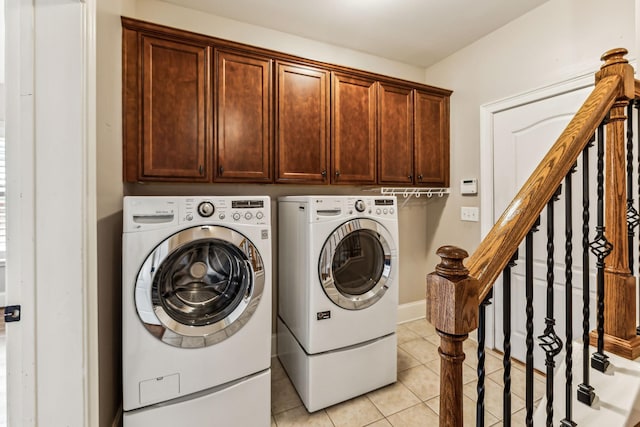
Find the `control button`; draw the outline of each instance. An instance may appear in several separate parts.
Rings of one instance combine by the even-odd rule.
[[[264,214],[260,211],[259,210],[256,214],[256,218],[259,220],[263,218],[264,216]]]
[[[376,210],[376,214],[379,215],[381,212],[380,208],[377,208]]]
[[[232,216],[235,221],[238,221],[239,220],[241,216],[240,213],[236,212],[232,215]]]
[[[192,221],[193,219],[193,215],[191,213],[187,213],[185,219],[188,221]]]
[[[200,216],[204,217],[208,217],[212,216],[215,211],[215,207],[212,203],[208,201],[204,201],[199,204],[197,209]]]
[[[226,215],[224,213],[220,213],[219,215],[219,219],[223,220],[224,218],[225,220]]]
[[[394,208],[390,208],[389,211],[390,214],[394,214],[395,211]]]
[[[246,212],[244,216],[246,220],[251,220],[253,216],[254,215],[250,212]]]
[[[353,210],[349,210],[348,213],[349,215],[353,214]]]
[[[387,214],[388,213],[388,209],[386,208],[383,209],[383,214]]]
[[[363,200],[357,200],[354,205],[356,210],[359,212],[363,212],[365,209],[365,204]]]

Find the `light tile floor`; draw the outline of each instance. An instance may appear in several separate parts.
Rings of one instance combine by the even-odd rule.
[[[272,367],[271,426],[280,427],[300,426],[309,427],[389,427],[438,426],[440,376],[440,359],[437,351],[439,340],[434,328],[425,320],[416,320],[399,326],[397,330],[398,340],[398,379],[396,383],[344,402],[310,414],[306,410],[277,358],[273,359]],[[486,358],[485,426],[502,426],[503,363],[501,355],[488,350]],[[467,340],[465,344],[466,359],[463,366],[464,418],[465,425],[475,425],[476,411],[476,376],[477,348],[473,341]],[[524,401],[525,374],[523,366],[515,361],[512,365],[512,425],[524,425],[525,414]],[[543,397],[545,389],[544,376],[536,371],[534,392],[536,403]]]

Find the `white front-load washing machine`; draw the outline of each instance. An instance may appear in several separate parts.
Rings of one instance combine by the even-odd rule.
[[[270,199],[266,197],[124,197],[123,220],[123,288],[122,292],[123,374],[123,427],[158,427],[184,425],[238,427],[270,425],[271,283],[271,248]]]
[[[397,381],[396,329],[398,298],[398,231],[396,198],[387,196],[288,196],[279,198],[278,212],[279,218],[279,290],[277,332],[279,358],[308,410],[315,411]]]

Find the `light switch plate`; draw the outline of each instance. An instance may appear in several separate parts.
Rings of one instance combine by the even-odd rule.
[[[461,207],[461,220],[463,221],[478,222],[479,220],[479,208],[477,207]]]

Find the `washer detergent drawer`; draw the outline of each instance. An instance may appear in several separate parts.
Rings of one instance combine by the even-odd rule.
[[[210,390],[170,401],[127,412],[123,416],[123,427],[165,427],[188,426],[259,427],[270,427],[270,369],[259,373]]]

